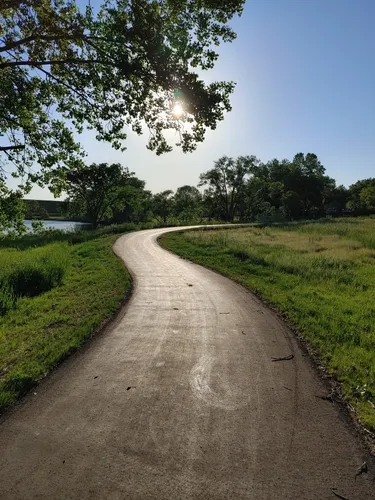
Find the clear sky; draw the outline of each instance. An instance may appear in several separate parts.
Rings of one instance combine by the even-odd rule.
[[[118,153],[103,143],[97,143],[92,135],[85,133],[81,140],[88,153],[88,162],[120,162],[146,181],[147,188],[155,192],[188,184],[197,184],[200,173],[212,167],[213,161],[225,154],[231,156],[253,154],[265,161],[274,158],[291,158],[298,152],[315,152],[326,168],[328,174],[346,186],[361,178],[375,177],[375,0],[247,0],[243,16],[231,23],[238,35],[237,40],[220,48],[220,57],[215,69],[206,75],[208,79],[233,80],[238,84],[232,99],[233,110],[214,132],[208,132],[206,140],[194,153],[185,155],[178,150],[160,157],[145,149],[146,137],[140,138],[129,133],[126,153]],[[34,190],[32,196],[48,198],[50,193]]]

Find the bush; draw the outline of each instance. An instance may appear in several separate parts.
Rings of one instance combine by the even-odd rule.
[[[30,249],[26,251],[12,250],[3,250],[1,254],[0,273],[0,314],[4,314],[15,306],[18,299],[25,296],[32,297],[39,295],[61,284],[66,269],[69,261],[70,247],[66,244],[61,243],[46,246],[41,248]]]

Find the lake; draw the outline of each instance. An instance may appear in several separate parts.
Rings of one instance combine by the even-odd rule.
[[[88,224],[77,222],[70,221],[50,220],[43,220],[40,222],[43,222],[47,228],[65,230],[63,231],[73,230],[77,228],[87,227],[89,225]],[[28,230],[31,230],[31,220],[25,220],[25,224]]]

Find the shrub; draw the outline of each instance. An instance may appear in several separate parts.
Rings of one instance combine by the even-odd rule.
[[[15,306],[18,299],[25,296],[32,297],[39,295],[61,284],[66,269],[69,261],[70,247],[66,244],[60,243],[25,251],[13,250],[2,251],[2,258],[0,264],[0,314],[4,314]]]

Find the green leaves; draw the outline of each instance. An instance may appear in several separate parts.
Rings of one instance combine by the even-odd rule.
[[[206,128],[214,129],[230,108],[229,97],[235,87],[233,83],[222,82],[206,85],[191,68],[211,69],[218,56],[214,49],[219,43],[232,41],[235,35],[227,23],[236,13],[241,14],[244,0],[211,1],[205,0],[105,0],[96,14],[90,6],[81,11],[74,0],[42,0],[35,2],[8,0],[7,9],[0,9],[0,134],[8,149],[0,148],[6,162],[15,163],[19,175],[24,175],[36,161],[40,167],[38,179],[41,183],[50,182],[61,173],[63,166],[70,168],[83,154],[73,135],[73,131],[82,132],[85,126],[97,130],[97,139],[110,142],[116,149],[123,149],[127,126],[140,135],[146,127],[150,132],[148,148],[159,154],[170,151],[173,147],[165,140],[164,131],[173,129],[180,135],[177,144],[185,152],[192,151],[203,140]],[[183,103],[184,113],[178,120],[171,113],[177,90]]]
[[[206,199],[211,200],[211,205],[216,213],[215,216],[226,221],[233,221],[239,206],[243,198],[247,178],[259,161],[255,156],[241,156],[235,159],[224,156],[215,162],[214,168],[200,175],[200,182],[199,186],[208,186],[205,195]]]
[[[90,166],[78,167],[67,172],[66,177],[66,191],[69,197],[68,202],[70,212],[76,215],[83,215],[91,222],[94,228],[105,219],[112,218],[114,214],[125,206],[130,193],[133,197],[135,195],[129,192],[129,186],[134,185],[134,189],[143,189],[144,183],[135,178],[127,168],[123,168],[120,164],[102,164],[91,164]]]
[[[0,179],[0,236],[4,231],[8,231],[8,236],[13,235],[17,236],[25,231],[23,208],[22,195],[21,191],[10,191]]]

